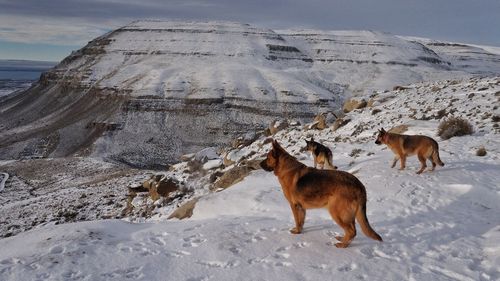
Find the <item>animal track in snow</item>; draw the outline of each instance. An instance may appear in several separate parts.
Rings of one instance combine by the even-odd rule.
[[[206,239],[202,238],[204,236],[200,234],[196,234],[191,236],[183,238],[184,243],[181,245],[184,247],[197,247],[201,244],[207,241]]]
[[[186,281],[207,281],[213,278],[213,276],[211,275],[206,275],[208,276],[194,277],[186,279]]]
[[[288,267],[292,266],[292,263],[283,261],[279,261],[274,264],[276,266]]]
[[[293,247],[297,249],[299,248],[303,248],[308,247],[312,244],[308,242],[296,242],[298,243],[295,243],[294,242]]]
[[[252,236],[251,238],[246,240],[247,243],[254,243],[268,239],[266,238],[268,237],[257,235]]]
[[[354,263],[349,263],[351,264],[346,264],[336,269],[339,271],[342,272],[347,272],[352,271],[356,269],[357,269],[357,265]]]
[[[283,259],[287,259],[291,256],[290,255],[289,253],[281,253],[279,252],[273,255],[274,258]]]
[[[62,253],[64,249],[62,249],[64,248],[60,246],[56,246],[52,248],[51,248],[49,252],[51,254],[58,254]]]
[[[204,261],[198,260],[197,263],[205,266],[209,268],[226,268],[224,269],[236,267],[240,265],[240,262],[236,260],[228,261],[229,262],[213,261]]]
[[[279,248],[275,251],[279,252],[282,252],[287,251],[291,249],[291,246],[284,246]]]
[[[166,255],[171,257],[180,258],[182,257],[191,255],[191,253],[186,251],[173,251],[165,253]]]
[[[319,270],[324,270],[328,268],[328,265],[324,264],[314,264],[309,266],[311,267],[311,268]]]
[[[236,247],[230,247],[229,250],[230,252],[236,255],[237,254],[241,253],[242,250],[240,248]]]
[[[195,225],[195,226],[184,229],[184,232],[187,232],[195,230],[202,227],[203,226],[202,224],[199,224]]]
[[[62,274],[63,279],[66,280],[80,280],[86,277],[79,271],[71,271],[71,270]]]
[[[103,277],[108,278],[121,278],[132,279],[136,279],[144,277],[144,275],[142,272],[143,267],[139,267],[133,267],[125,269],[119,269],[108,273],[104,273],[100,275]]]
[[[126,253],[130,253],[134,251],[133,250],[131,247],[126,246],[124,247],[119,248],[119,250]]]
[[[36,277],[35,281],[42,281],[46,280],[50,278],[50,275],[47,273],[40,273],[36,275]]]
[[[156,237],[151,237],[149,240],[154,244],[158,245],[159,246],[165,246],[167,244],[163,238],[159,237],[154,236]]]

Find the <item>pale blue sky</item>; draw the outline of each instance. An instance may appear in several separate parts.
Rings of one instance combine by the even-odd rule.
[[[274,29],[296,28],[339,29],[363,29],[383,31],[399,35],[406,35],[458,42],[500,46],[500,0],[306,0],[256,0],[252,1],[232,0],[95,0],[82,1],[74,0],[0,0],[0,59],[27,59],[59,61],[72,51],[80,48],[93,38],[138,19],[161,19],[224,20],[237,21]]]

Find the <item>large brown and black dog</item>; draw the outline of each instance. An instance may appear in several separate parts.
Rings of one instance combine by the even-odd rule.
[[[273,139],[271,151],[267,154],[267,158],[260,163],[261,167],[267,171],[274,171],[281,185],[283,192],[291,207],[296,226],[289,231],[294,234],[301,233],[305,221],[306,209],[319,208],[327,208],[330,214],[337,224],[344,229],[344,236],[335,237],[341,242],[335,245],[345,249],[356,235],[355,218],[358,222],[364,234],[374,240],[382,241],[382,239],[371,227],[366,216],[366,203],[367,199],[365,187],[356,177],[347,172],[335,170],[319,170],[305,165],[289,154]]]
[[[382,127],[375,142],[377,144],[385,144],[392,150],[395,155],[391,168],[395,166],[398,160],[400,160],[400,170],[405,169],[406,159],[407,156],[411,156],[416,154],[421,164],[421,168],[417,172],[418,175],[423,172],[427,166],[426,163],[426,159],[430,160],[432,164],[430,171],[433,171],[437,165],[444,166],[444,165],[439,156],[439,147],[437,142],[433,139],[429,137],[421,135],[405,135],[386,132]]]

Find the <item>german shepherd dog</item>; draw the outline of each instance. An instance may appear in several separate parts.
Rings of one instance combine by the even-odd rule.
[[[421,168],[417,172],[418,175],[423,172],[427,166],[426,163],[426,159],[429,159],[432,163],[432,167],[429,171],[433,171],[437,165],[444,166],[444,165],[439,156],[439,151],[438,143],[433,139],[429,137],[421,135],[405,135],[386,132],[383,127],[379,132],[375,143],[379,145],[381,144],[385,144],[392,150],[395,155],[391,168],[393,169],[399,159],[400,161],[400,170],[405,169],[406,159],[407,156],[411,156],[416,154],[421,164]]]
[[[310,141],[306,140],[306,150],[311,152],[312,155],[314,160],[314,168],[317,168],[318,163],[320,167],[320,169],[323,169],[326,162],[328,168],[329,168],[334,170],[338,168],[332,164],[332,151],[327,147],[317,142],[316,142],[312,137]]]
[[[285,197],[289,202],[295,221],[295,227],[289,231],[294,234],[302,233],[306,213],[306,209],[319,208],[327,208],[332,218],[344,231],[344,236],[335,237],[341,242],[335,243],[336,247],[344,248],[348,246],[356,235],[355,218],[358,222],[364,234],[374,240],[382,241],[382,239],[371,227],[366,216],[366,205],[367,197],[364,185],[353,175],[345,171],[329,170],[319,170],[305,165],[289,154],[279,145],[277,141],[273,140],[271,150],[267,153],[267,158],[260,163],[261,167],[266,171],[273,171],[280,183]]]

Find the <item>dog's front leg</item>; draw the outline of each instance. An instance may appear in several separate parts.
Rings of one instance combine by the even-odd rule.
[[[302,232],[303,224],[304,226],[306,212],[305,210],[300,204],[296,203],[290,203],[296,226],[289,231],[294,234],[298,234]]]
[[[391,166],[391,168],[394,168],[396,164],[399,159],[399,157],[400,156],[396,155],[393,160],[393,162]]]
[[[405,154],[401,154],[400,157],[400,170],[404,170],[405,168],[406,160],[406,156]]]

